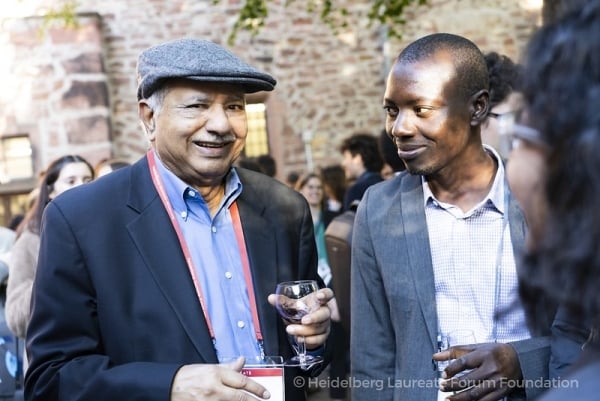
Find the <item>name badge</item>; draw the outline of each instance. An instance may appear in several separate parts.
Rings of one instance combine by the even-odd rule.
[[[248,360],[242,369],[241,373],[265,387],[271,394],[269,401],[285,401],[284,372],[283,362],[281,357],[265,357],[263,360],[259,361]]]

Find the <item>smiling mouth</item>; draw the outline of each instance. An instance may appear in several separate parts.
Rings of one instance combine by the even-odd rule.
[[[232,143],[231,141],[219,142],[211,142],[197,141],[193,141],[193,142],[196,146],[208,148],[221,148],[226,146]]]
[[[416,145],[414,146],[403,146],[402,148],[398,148],[398,157],[404,160],[410,159],[413,159],[420,155],[422,152],[426,150],[425,146]]]

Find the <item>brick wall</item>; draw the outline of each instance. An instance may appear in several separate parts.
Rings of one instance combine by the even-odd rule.
[[[0,135],[29,131],[34,145],[37,171],[58,155],[66,153],[79,153],[94,162],[111,155],[137,160],[149,146],[138,124],[135,91],[135,65],[138,52],[149,46],[182,36],[191,36],[209,39],[230,47],[226,41],[241,1],[223,0],[216,6],[209,0],[78,0],[79,27],[72,29],[51,28],[43,37],[36,34],[43,21],[39,16],[56,0],[4,0],[0,15],[0,82],[4,90],[0,94]],[[304,1],[297,1],[285,8],[283,0],[272,1],[267,25],[255,39],[241,32],[232,50],[245,60],[274,75],[278,81],[277,89],[267,97],[270,140],[281,178],[289,171],[306,169],[307,156],[304,137],[308,142],[315,167],[339,162],[337,147],[342,138],[356,131],[378,132],[384,126],[381,99],[390,62],[405,44],[422,35],[438,31],[462,34],[474,40],[484,51],[495,50],[518,59],[524,44],[539,18],[539,11],[530,11],[523,7],[525,0],[429,0],[430,5],[409,10],[402,40],[386,38],[384,29],[376,25],[369,26],[366,17],[370,1],[345,0],[349,16],[349,28],[335,35],[313,15],[304,11]]]

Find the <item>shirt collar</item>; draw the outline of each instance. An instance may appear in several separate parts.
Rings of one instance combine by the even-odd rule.
[[[505,208],[504,196],[505,186],[505,171],[502,159],[496,150],[489,146],[484,144],[483,147],[490,155],[496,159],[498,166],[492,186],[486,197],[473,209],[477,209],[488,202],[492,204],[500,213],[505,214]],[[424,198],[424,206],[427,206],[428,202],[433,201],[437,202],[438,204],[443,203],[436,199],[429,186],[424,176],[421,176]]]
[[[205,206],[205,202],[198,191],[183,181],[166,167],[162,162],[155,150],[155,155],[156,165],[162,182],[164,186],[172,208],[176,211],[183,211],[187,210],[185,199],[192,197],[198,197]],[[234,168],[231,168],[225,179],[225,189],[224,200],[221,205],[229,207],[238,197],[242,190],[242,184],[237,173]]]

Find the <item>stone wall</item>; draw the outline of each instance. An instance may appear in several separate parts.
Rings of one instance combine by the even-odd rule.
[[[391,60],[407,42],[428,33],[443,31],[467,35],[485,50],[496,50],[517,59],[524,44],[539,19],[539,10],[530,11],[524,8],[525,0],[429,0],[429,5],[416,7],[408,11],[402,39],[387,39],[384,28],[369,25],[366,16],[371,1],[344,0],[349,16],[349,27],[335,34],[314,15],[306,12],[303,1],[294,1],[290,7],[284,7],[285,0],[271,0],[267,24],[256,38],[242,31],[233,46],[227,45],[227,35],[237,16],[240,0],[222,0],[215,6],[212,0],[78,0],[79,27],[72,29],[51,28],[43,37],[36,34],[43,19],[30,17],[43,15],[49,5],[57,5],[55,0],[4,0],[0,16],[0,56],[3,64],[0,68],[0,82],[4,88],[0,96],[0,136],[17,132],[30,132],[35,150],[36,170],[41,169],[56,156],[66,153],[79,153],[94,162],[111,155],[135,160],[143,154],[148,145],[138,123],[135,93],[135,67],[137,55],[145,48],[163,41],[185,36],[206,38],[227,46],[245,60],[274,75],[278,81],[277,88],[266,99],[271,151],[278,163],[280,179],[290,170],[304,171],[307,165],[307,147],[315,167],[339,162],[337,146],[343,138],[357,131],[378,133],[383,126],[384,116],[381,105],[385,79]]]
[[[39,30],[42,23],[40,18],[15,19],[4,21],[0,45],[4,67],[8,69],[8,73],[0,76],[2,88],[0,95],[0,135],[29,133],[35,157],[35,171],[41,170],[52,160],[66,153],[74,153],[93,159],[95,155],[110,150],[110,115],[108,82],[104,64],[103,48],[101,42],[100,19],[98,15],[81,15],[78,29],[49,29],[42,35]]]

